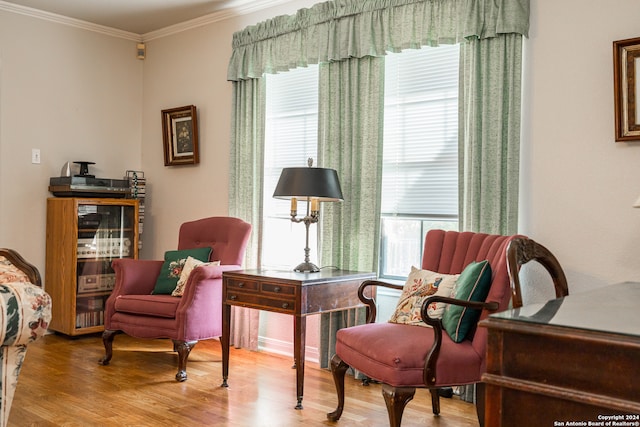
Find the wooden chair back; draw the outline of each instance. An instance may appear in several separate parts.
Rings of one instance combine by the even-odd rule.
[[[523,265],[531,261],[535,261],[542,265],[549,273],[553,281],[555,290],[556,298],[567,296],[569,293],[567,280],[563,270],[558,260],[547,248],[531,239],[524,237],[517,237],[509,242],[507,249],[507,269],[509,276],[512,295],[512,304],[513,308],[519,308],[523,306],[521,287],[519,275],[520,270]]]

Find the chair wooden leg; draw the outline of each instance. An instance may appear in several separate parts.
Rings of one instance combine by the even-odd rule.
[[[394,387],[387,384],[382,384],[382,393],[384,397],[387,408],[389,419],[390,427],[400,427],[404,409],[408,402],[413,399],[415,392],[415,387]]]
[[[112,346],[114,338],[118,331],[114,330],[105,330],[102,335],[103,342],[105,349],[105,356],[99,360],[99,364],[104,365],[104,366],[109,365],[110,361],[112,357]]]
[[[430,391],[431,396],[432,400],[432,408],[434,415],[439,415],[440,411],[440,404],[438,388],[431,388]]]
[[[485,415],[485,384],[480,382],[475,384],[476,400],[476,408],[479,424],[480,427],[484,427]]]
[[[327,413],[327,418],[331,421],[338,421],[343,411],[344,405],[344,381],[345,375],[349,367],[336,353],[331,360],[331,368],[338,399],[338,406],[333,412]]]
[[[175,377],[177,381],[182,382],[187,380],[186,366],[188,357],[191,351],[198,341],[183,341],[173,340],[174,349],[178,354],[178,371]]]

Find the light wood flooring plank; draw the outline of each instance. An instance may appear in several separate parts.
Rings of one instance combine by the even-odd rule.
[[[229,388],[221,388],[221,344],[216,340],[202,341],[192,350],[187,367],[188,381],[176,383],[177,357],[169,340],[139,340],[123,335],[116,335],[112,362],[109,366],[99,366],[98,361],[105,352],[99,335],[72,338],[51,334],[29,345],[10,415],[9,426],[233,426],[306,426],[353,426],[388,427],[387,414],[379,383],[364,387],[359,381],[347,376],[345,410],[340,421],[333,423],[326,420],[326,413],[334,411],[337,401],[331,373],[312,363],[306,362],[303,410],[295,410],[295,370],[291,369],[292,358],[231,348]],[[404,411],[403,426],[478,427],[474,406],[456,399],[441,399],[441,416],[432,416],[429,391],[420,389]]]

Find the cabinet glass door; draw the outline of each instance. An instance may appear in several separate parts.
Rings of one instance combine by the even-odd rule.
[[[76,319],[76,329],[104,325],[104,311],[105,303],[115,284],[115,274],[111,264],[113,259],[124,258],[133,258],[135,254],[135,212],[133,206],[83,204],[78,206],[77,278]]]

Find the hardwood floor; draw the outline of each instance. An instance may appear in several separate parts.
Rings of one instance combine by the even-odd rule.
[[[139,340],[123,335],[115,337],[113,358],[109,366],[99,366],[98,361],[104,352],[100,335],[73,338],[52,334],[30,345],[19,379],[8,426],[295,426],[388,426],[388,419],[380,385],[362,386],[360,382],[348,377],[346,381],[346,399],[345,410],[340,421],[333,423],[326,420],[326,413],[334,410],[337,401],[331,373],[307,361],[305,368],[304,410],[295,410],[295,372],[290,358],[239,349],[231,349],[229,388],[221,388],[221,352],[219,340],[200,341],[191,353],[187,367],[189,379],[182,383],[175,382],[176,354],[171,351],[171,342],[167,340]],[[426,390],[418,390],[415,399],[408,404],[403,417],[403,426],[478,427],[475,407],[456,398],[441,400],[441,415],[435,418],[431,411],[430,397]]]

